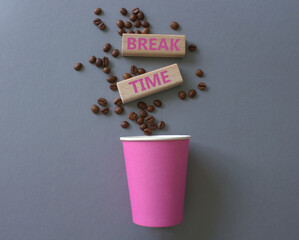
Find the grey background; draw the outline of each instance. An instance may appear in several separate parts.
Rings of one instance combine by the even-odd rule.
[[[219,239],[223,240],[270,239],[298,239],[298,201],[298,145],[299,67],[298,0],[277,1],[270,0],[188,1],[79,1],[1,0],[0,11],[0,112],[0,240],[115,239]],[[111,42],[115,48],[121,48],[121,38],[117,35],[115,23],[118,18],[126,19],[119,14],[120,7],[131,9],[138,6],[145,12],[153,33],[186,34],[187,43],[196,43],[200,49],[195,53],[189,53],[182,59],[132,58],[121,57],[111,60],[113,71],[119,78],[133,63],[149,71],[173,63],[178,63],[185,81],[181,89],[195,88],[199,80],[193,73],[199,66],[206,73],[202,80],[208,84],[208,91],[199,93],[197,98],[180,101],[177,96],[178,88],[144,99],[149,103],[157,97],[163,101],[164,107],[155,112],[156,118],[165,120],[168,126],[161,134],[191,134],[184,221],[177,227],[159,229],[136,226],[131,221],[130,205],[120,136],[142,134],[135,124],[128,131],[119,126],[129,112],[136,109],[135,103],[128,104],[125,115],[96,116],[90,112],[90,106],[101,96],[113,101],[117,94],[109,90],[102,71],[88,63],[89,55],[103,56],[102,47],[104,43]],[[101,17],[107,24],[108,32],[101,32],[92,24],[94,7],[102,7],[104,11]],[[167,26],[173,20],[179,21],[181,27],[176,33]],[[79,60],[86,66],[80,73],[73,70],[73,65]]]

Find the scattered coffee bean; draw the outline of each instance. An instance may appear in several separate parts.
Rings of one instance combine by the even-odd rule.
[[[139,11],[137,15],[137,17],[139,20],[143,20],[144,18],[144,13],[141,11]]]
[[[178,95],[180,99],[184,100],[186,97],[186,93],[183,91],[179,91],[179,94]]]
[[[131,120],[136,120],[137,118],[137,114],[135,112],[131,112],[130,114],[129,112],[128,118]]]
[[[144,34],[149,34],[150,32],[149,28],[147,27],[146,27],[142,29],[141,33]]]
[[[148,125],[148,129],[149,128],[152,130],[156,130],[157,129],[157,125],[154,123],[152,123]]]
[[[142,131],[149,126],[145,123],[141,124],[139,127]]]
[[[114,102],[115,105],[120,106],[122,103],[121,97],[120,99],[119,97],[115,99]]]
[[[97,18],[93,20],[93,22],[97,27],[101,22],[102,24],[102,20],[99,18]]]
[[[111,44],[110,43],[106,43],[103,48],[104,53],[105,52],[108,52],[111,48]]]
[[[147,107],[146,103],[145,103],[141,101],[137,103],[137,107],[141,109],[146,109]]]
[[[97,67],[101,67],[103,63],[103,60],[101,58],[97,58],[95,64]]]
[[[99,29],[103,31],[104,29],[105,31],[106,27],[105,22],[104,24],[103,22],[99,24],[98,27]]]
[[[139,115],[144,118],[145,117],[147,116],[147,112],[144,110],[140,110],[140,111]]]
[[[160,129],[163,129],[165,126],[165,122],[164,121],[160,121],[157,126],[159,130]]]
[[[203,75],[203,71],[201,69],[197,69],[195,73],[197,75],[195,76],[202,77]]]
[[[94,13],[94,14],[99,15],[101,14],[102,10],[101,8],[95,8]]]
[[[134,75],[137,74],[138,70],[138,68],[134,65],[132,65],[130,69],[130,73]]]
[[[123,121],[121,124],[121,127],[124,128],[128,128],[129,127],[129,123],[127,121]]]
[[[117,77],[113,75],[111,75],[106,78],[107,82],[111,83],[115,83],[117,81]]]
[[[91,110],[94,114],[97,114],[99,111],[99,107],[96,105],[92,105]]]
[[[109,58],[107,57],[103,57],[103,67],[107,67],[109,64]]]
[[[89,59],[89,62],[93,64],[96,62],[96,57],[95,56],[91,56]]]
[[[162,102],[159,100],[154,100],[154,102],[153,102],[156,107],[161,107],[162,106]]]
[[[188,49],[190,49],[188,50],[192,52],[196,51],[197,48],[195,44],[189,44]]]
[[[118,114],[124,113],[123,112],[124,110],[122,106],[117,106],[115,109],[115,113]]]
[[[141,31],[140,30],[136,30],[135,33],[136,34],[141,34]]]
[[[147,123],[153,123],[155,119],[153,116],[149,115],[150,116],[147,116],[145,120],[146,120]]]
[[[137,19],[134,23],[134,27],[137,28],[139,28],[141,24],[142,23],[138,20]]]
[[[142,22],[141,20],[141,25],[144,27],[149,27],[150,25],[150,23],[144,20]]]
[[[144,130],[144,134],[147,135],[151,135],[152,134],[152,130],[149,128],[145,128]]]
[[[153,112],[155,109],[156,108],[152,105],[148,105],[150,106],[147,106],[147,111],[149,112]]]
[[[174,22],[171,22],[170,26],[173,30],[177,30],[179,26],[179,24],[177,22],[173,21]]]
[[[114,91],[118,90],[117,89],[117,85],[114,83],[112,84],[110,84],[110,89]]]
[[[130,29],[129,28],[128,33],[133,34],[135,33],[134,30]]]
[[[108,107],[104,107],[101,109],[101,114],[102,112],[105,116],[109,111],[109,108]]]
[[[130,73],[124,73],[123,76],[124,79],[128,79],[132,77]]]
[[[130,21],[126,21],[124,24],[124,27],[127,28],[131,28],[132,27],[132,23]]]
[[[111,54],[113,57],[117,57],[120,53],[118,49],[114,49]]]
[[[199,82],[198,87],[200,90],[205,90],[206,88],[206,84],[204,83],[200,83]]]
[[[130,20],[133,22],[135,22],[137,18],[137,15],[133,13],[133,14],[130,15]]]
[[[140,125],[143,124],[144,120],[142,117],[140,117],[136,119],[136,123]]]
[[[125,32],[126,34],[126,32],[123,28],[119,28],[118,30],[118,34],[122,36]]]
[[[139,12],[139,8],[134,8],[130,11],[134,14],[137,14]]]
[[[121,8],[120,11],[121,14],[125,16],[127,14],[127,10],[125,8]]]
[[[107,102],[108,103],[106,99],[104,98],[99,98],[97,101],[99,105],[104,107],[107,106]]]
[[[124,22],[121,20],[117,20],[116,24],[119,28],[123,28],[124,26]]]
[[[103,70],[104,73],[109,74],[110,72],[110,67],[108,66],[106,67],[104,67]]]
[[[144,74],[146,72],[144,68],[139,68],[138,71],[139,74]]]
[[[189,89],[188,95],[190,98],[194,98],[196,95],[196,90],[192,89],[190,91]]]
[[[82,63],[78,62],[80,63],[76,63],[74,66],[74,68],[76,71],[80,71],[81,70],[83,66]]]

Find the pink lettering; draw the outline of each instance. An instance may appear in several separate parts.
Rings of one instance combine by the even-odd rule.
[[[166,70],[164,71],[163,71],[160,73],[161,75],[162,80],[164,84],[171,82],[171,80],[169,79],[165,79],[169,77],[168,75],[164,75],[169,71]]]
[[[135,93],[139,93],[138,92],[136,84],[139,80],[135,80],[133,81],[128,83],[129,85],[133,85],[134,91]]]
[[[157,45],[156,44],[157,39],[155,38],[150,38],[149,41],[149,50],[157,50],[157,49],[153,47]],[[155,42],[156,43],[153,42],[154,40]]]
[[[146,46],[144,45],[147,43],[147,39],[145,38],[139,38],[138,41],[138,50],[141,50],[142,45],[144,49],[144,50],[148,50]]]
[[[169,49],[167,45],[166,40],[165,38],[162,38],[160,43],[158,47],[159,52],[163,47],[166,51],[169,51]]]
[[[145,81],[147,85],[148,90],[149,89],[151,88],[150,85],[152,85],[152,87],[156,87],[157,82],[159,86],[160,85],[161,85],[160,79],[159,78],[158,73],[155,73],[153,79],[154,77],[154,82],[147,76],[146,78],[145,76]]]
[[[128,45],[128,49],[132,50],[135,49],[136,49],[136,39],[134,38],[128,38],[128,43],[127,41]]]
[[[142,78],[138,79],[139,83],[140,81],[141,87],[141,91],[147,90],[146,89],[144,85],[143,80]]]
[[[176,45],[179,41],[181,39],[177,39],[174,43],[174,39],[171,39],[171,42],[170,47],[172,52],[174,47],[176,50],[176,51],[180,51],[180,50]]]

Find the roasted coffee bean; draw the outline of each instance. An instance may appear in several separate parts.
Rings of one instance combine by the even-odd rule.
[[[109,58],[107,57],[103,57],[103,67],[107,67],[109,64]]]
[[[97,58],[95,64],[97,67],[101,67],[103,64],[103,60],[101,58]]]
[[[93,20],[93,22],[97,27],[101,22],[102,24],[102,20],[99,18],[97,18]]]
[[[142,29],[141,33],[144,34],[149,34],[150,32],[149,28],[147,27],[146,27]]]
[[[156,107],[161,107],[162,106],[162,102],[159,100],[154,100],[154,102],[153,102]]]
[[[105,107],[107,104],[108,103],[106,99],[104,98],[99,98],[97,101],[99,105]]]
[[[144,27],[149,27],[150,25],[150,23],[144,20],[142,22],[141,20],[141,25]]]
[[[150,116],[147,116],[145,120],[146,120],[147,123],[153,123],[155,119],[153,116],[149,115]]]
[[[147,111],[149,112],[153,112],[155,109],[156,108],[152,105],[148,105],[150,106],[147,106]]]
[[[200,83],[199,82],[198,87],[200,90],[205,90],[206,88],[206,84],[204,83]]]
[[[121,20],[117,20],[116,24],[119,28],[123,28],[124,26],[124,22]]]
[[[147,116],[147,112],[144,110],[140,110],[140,111],[139,115],[144,118],[145,117]]]
[[[104,53],[105,52],[108,52],[111,48],[111,44],[110,43],[106,43],[103,48]]]
[[[121,14],[125,16],[127,14],[127,10],[125,8],[121,8],[120,11]]]
[[[109,108],[108,107],[104,107],[101,109],[101,113],[105,114],[105,115],[109,112]]]
[[[144,134],[147,135],[151,135],[152,134],[152,130],[149,128],[145,128],[144,130]]]
[[[132,77],[130,73],[124,73],[123,76],[124,79],[128,79]]]
[[[139,8],[133,8],[131,11],[132,13],[137,14],[139,12]]]
[[[109,74],[110,72],[110,67],[108,66],[106,67],[104,67],[103,70],[104,73]]]
[[[137,15],[137,17],[139,20],[143,20],[144,18],[144,13],[141,11],[139,11]]]
[[[111,75],[106,78],[107,82],[111,83],[115,83],[117,81],[117,77],[113,75]]]
[[[194,98],[196,95],[196,90],[192,89],[190,91],[189,89],[188,95],[190,98]]]
[[[186,97],[186,93],[183,91],[179,91],[178,95],[180,99],[184,100]]]
[[[131,74],[135,75],[136,73],[137,75],[138,69],[135,65],[134,65],[132,65],[130,69]]]
[[[127,121],[123,121],[121,124],[121,127],[124,128],[128,128],[129,127],[129,123]]]
[[[142,131],[149,126],[145,123],[141,124],[139,127]]]
[[[145,69],[143,68],[139,68],[138,71],[139,74],[143,74],[146,73]]]
[[[91,110],[94,114],[97,114],[99,111],[99,107],[96,105],[92,105]]]
[[[122,36],[125,32],[126,34],[126,32],[123,28],[119,28],[118,30],[118,34]]]
[[[121,98],[117,97],[119,98],[114,99],[114,104],[118,106],[119,106],[123,103],[122,102]]]
[[[203,71],[201,69],[197,69],[195,73],[197,75],[195,76],[202,77],[203,75]]]
[[[113,83],[114,84],[110,84],[110,89],[114,91],[118,90],[117,89],[117,85]]]
[[[135,33],[134,30],[130,29],[129,28],[128,33],[133,34]]]
[[[140,117],[136,119],[136,123],[140,125],[143,124],[144,120],[142,117]]]
[[[78,62],[80,63],[76,63],[74,66],[74,68],[76,71],[80,71],[81,70],[83,66],[82,63]]]
[[[154,123],[152,123],[148,125],[148,129],[149,128],[152,130],[156,130],[157,129],[157,125]]]
[[[137,18],[137,15],[133,13],[133,14],[130,15],[130,20],[133,22],[135,22]]]
[[[130,21],[126,21],[124,24],[124,27],[127,28],[131,28],[132,27],[132,23]]]
[[[89,59],[89,62],[93,64],[96,62],[96,57],[95,56],[91,56]]]
[[[138,116],[137,115],[135,112],[131,112],[130,114],[129,112],[128,118],[131,120],[136,120]]]
[[[189,44],[188,49],[190,49],[188,50],[192,52],[196,51],[197,48],[195,44]]]
[[[124,113],[123,112],[124,110],[122,106],[117,106],[115,109],[115,113],[118,114]]]
[[[106,27],[105,22],[104,24],[103,22],[99,24],[98,27],[99,29],[103,31],[104,29],[105,31]]]
[[[146,109],[147,107],[146,103],[145,103],[141,101],[137,103],[137,107],[141,109]]]
[[[139,28],[141,24],[142,23],[138,20],[137,19],[134,23],[134,27],[137,28]]]
[[[177,22],[173,21],[174,22],[171,22],[170,26],[173,30],[177,30],[179,26],[179,24]]]
[[[94,14],[99,15],[101,14],[102,10],[101,8],[95,8],[94,10]]]
[[[163,129],[165,126],[165,122],[164,121],[160,121],[157,126],[159,130],[160,129]]]
[[[111,54],[112,54],[113,57],[117,57],[120,53],[118,49],[114,49]]]
[[[135,33],[136,34],[141,34],[141,31],[140,30],[136,30]]]

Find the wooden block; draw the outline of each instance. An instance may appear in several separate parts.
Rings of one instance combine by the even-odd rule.
[[[121,81],[117,83],[118,90],[123,103],[127,103],[153,94],[162,91],[166,90],[179,85],[183,84],[183,80],[179,69],[177,64],[173,64],[168,66],[134,77],[129,79]]]
[[[122,34],[122,56],[135,56],[156,57],[183,57],[185,54],[185,35],[175,35],[153,34]]]

